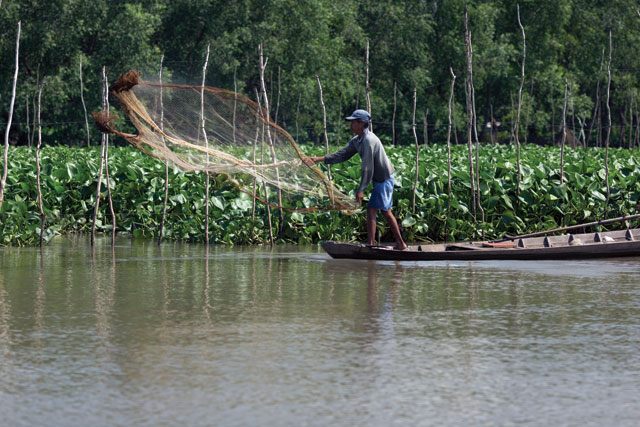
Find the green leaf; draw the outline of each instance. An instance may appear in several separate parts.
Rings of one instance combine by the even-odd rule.
[[[405,227],[410,227],[416,224],[416,219],[411,216],[407,216],[402,222],[402,226]]]

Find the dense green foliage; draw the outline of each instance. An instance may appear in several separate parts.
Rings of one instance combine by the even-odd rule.
[[[346,0],[338,2],[327,0],[149,0],[116,2],[104,0],[4,0],[0,9],[0,123],[6,123],[12,82],[17,21],[22,23],[17,103],[11,134],[12,143],[28,143],[27,109],[32,116],[38,78],[46,78],[42,112],[46,144],[84,145],[86,140],[79,79],[80,61],[84,70],[84,95],[89,111],[100,109],[101,69],[105,65],[111,82],[122,72],[137,68],[149,80],[157,80],[160,58],[164,54],[164,80],[199,84],[206,46],[212,49],[206,84],[236,90],[251,96],[258,81],[257,45],[262,42],[269,60],[267,76],[273,114],[299,141],[320,141],[322,118],[315,75],[321,77],[332,136],[337,140],[337,122],[355,107],[365,105],[365,41],[370,40],[370,83],[375,130],[379,135],[391,136],[394,81],[399,89],[396,122],[400,143],[413,143],[408,127],[411,120],[413,87],[418,89],[418,122],[428,110],[429,139],[443,141],[446,136],[449,66],[457,74],[456,111],[458,129],[464,131],[464,105],[465,51],[463,33],[463,10],[468,5],[474,52],[474,81],[479,124],[488,122],[492,113],[502,124],[499,139],[508,141],[513,113],[512,97],[517,98],[522,57],[522,36],[517,22],[516,2],[509,0]],[[637,1],[551,0],[520,0],[521,19],[526,31],[527,53],[521,140],[546,143],[559,138],[565,77],[570,84],[569,125],[578,137],[581,123],[588,134],[599,81],[604,94],[609,30],[613,36],[611,114],[613,121],[612,145],[627,146],[634,138],[629,117],[636,123],[640,60],[640,24]],[[607,125],[604,102],[602,97],[603,126]],[[92,141],[98,141],[98,132],[92,129]],[[598,132],[592,131],[591,146]]]
[[[523,148],[523,180],[518,197],[515,179],[515,150],[510,146],[495,145],[483,147],[480,158],[482,201],[486,222],[474,221],[466,201],[469,197],[468,171],[465,165],[466,152],[463,146],[454,147],[452,166],[453,191],[450,210],[448,200],[446,146],[421,147],[420,180],[416,195],[416,214],[410,213],[413,193],[414,151],[407,147],[389,147],[388,152],[397,169],[394,211],[402,225],[406,241],[479,239],[483,230],[487,237],[499,237],[507,233],[523,233],[582,223],[636,212],[640,197],[640,157],[624,149],[611,149],[611,200],[607,209],[604,184],[603,149],[569,149],[565,154],[565,183],[560,182],[560,151],[554,147],[541,147],[529,144]],[[99,157],[98,148],[46,147],[42,153],[44,207],[47,215],[46,240],[62,232],[90,230],[95,202]],[[110,149],[109,170],[118,231],[131,233],[135,238],[157,236],[164,194],[164,164],[132,148]],[[34,150],[23,147],[11,150],[7,197],[2,207],[0,226],[0,244],[35,244],[39,237],[40,219],[37,213]],[[265,207],[257,204],[255,220],[252,215],[253,199],[237,191],[223,179],[214,179],[211,201],[211,240],[216,243],[243,244],[269,242]],[[186,174],[171,169],[170,176],[168,216],[164,236],[169,239],[204,241],[204,179],[201,173]],[[324,240],[364,240],[366,233],[364,212],[349,216],[339,211],[309,214],[285,213],[282,241],[308,243]],[[357,157],[332,169],[335,182],[345,193],[354,195],[359,182],[360,164]],[[98,230],[106,232],[111,230],[105,177],[102,188]],[[391,239],[385,223],[380,219],[384,241]],[[308,153],[320,152],[320,147],[304,147]],[[272,212],[274,224],[277,228],[277,212]]]

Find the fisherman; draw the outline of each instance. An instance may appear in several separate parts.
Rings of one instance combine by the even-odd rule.
[[[367,206],[367,221],[368,245],[375,245],[376,223],[377,213],[380,209],[390,228],[395,239],[395,249],[402,250],[408,248],[402,238],[398,223],[391,211],[393,202],[392,198],[395,180],[393,176],[394,168],[390,161],[380,140],[373,132],[368,129],[371,117],[367,111],[358,108],[346,119],[350,124],[351,131],[355,135],[344,148],[334,153],[324,156],[312,156],[308,158],[314,162],[323,162],[327,164],[335,164],[347,161],[358,152],[362,160],[361,173],[361,181],[356,193],[356,199],[361,205],[364,197],[364,191],[373,180],[373,188]]]

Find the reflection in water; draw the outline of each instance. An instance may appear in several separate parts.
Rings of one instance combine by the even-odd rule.
[[[260,425],[519,424],[573,424],[628,425],[640,415],[637,348],[640,326],[640,260],[583,264],[574,275],[565,275],[561,264],[485,263],[417,263],[331,260],[314,247],[229,247],[147,242],[118,239],[112,249],[109,239],[99,240],[93,252],[83,239],[67,239],[44,248],[42,253],[29,249],[0,249],[0,410],[9,424],[191,424]]]

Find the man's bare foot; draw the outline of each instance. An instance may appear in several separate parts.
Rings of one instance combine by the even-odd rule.
[[[405,244],[399,246],[397,245],[395,246],[395,250],[404,250],[408,249],[408,246]]]

